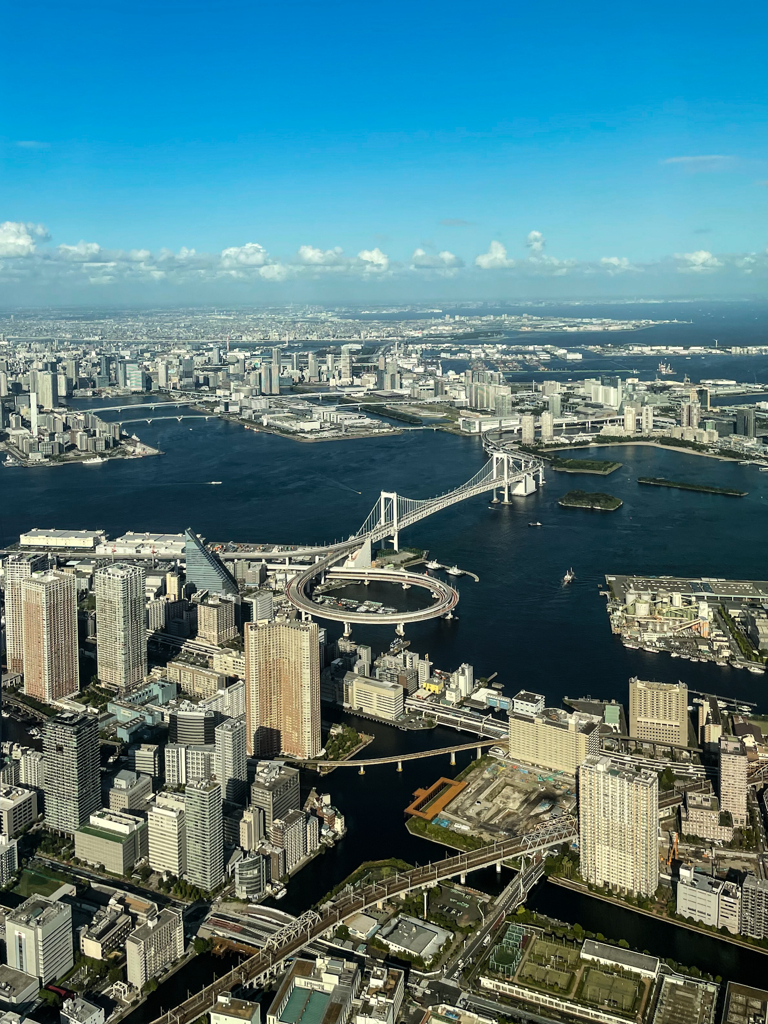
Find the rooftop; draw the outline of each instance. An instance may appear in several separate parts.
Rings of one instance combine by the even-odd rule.
[[[620,965],[628,970],[646,974],[657,974],[659,966],[659,959],[654,957],[593,940],[585,940],[582,947],[582,957],[610,961]]]

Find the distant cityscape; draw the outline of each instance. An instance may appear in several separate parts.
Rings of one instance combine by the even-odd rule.
[[[559,708],[538,692],[477,674],[468,660],[445,665],[414,649],[410,623],[453,617],[461,596],[452,581],[474,573],[402,544],[400,534],[420,520],[482,493],[496,506],[524,501],[557,472],[610,477],[622,464],[600,456],[634,443],[768,470],[768,386],[718,377],[694,382],[672,370],[668,358],[725,351],[624,341],[619,350],[628,370],[572,377],[585,355],[616,356],[615,346],[574,343],[572,333],[642,331],[671,322],[471,313],[413,309],[412,319],[387,319],[388,310],[181,311],[87,317],[19,313],[0,316],[0,476],[36,468],[164,456],[134,433],[142,422],[222,418],[244,428],[306,441],[352,441],[422,430],[477,436],[477,474],[444,495],[412,500],[385,489],[365,522],[340,524],[343,540],[309,545],[292,536],[233,541],[196,532],[193,506],[185,533],[130,531],[114,537],[83,509],[80,529],[49,523],[37,508],[21,509],[26,529],[1,552],[3,593],[2,758],[0,765],[0,865],[5,943],[0,988],[4,1024],[147,1022],[145,1003],[178,972],[211,956],[240,957],[156,1013],[157,1024],[399,1024],[480,1024],[497,1020],[728,1024],[768,1018],[768,992],[636,949],[618,932],[611,938],[530,910],[526,900],[540,881],[705,935],[738,953],[768,951],[766,852],[768,741],[756,703],[689,689],[689,683],[631,677],[628,702],[564,694]],[[764,676],[768,650],[768,582],[693,576],[625,575],[633,567],[606,565],[604,596],[611,629],[628,649]],[[293,916],[279,906],[337,845],[355,843],[354,819],[336,806],[324,780],[371,772],[372,801],[384,773],[420,760],[436,780],[413,793],[402,827],[434,851],[429,864],[379,860],[366,864]],[[642,477],[638,483],[740,498],[746,490]],[[422,738],[419,748],[381,753],[376,740],[387,734]],[[380,648],[352,639],[358,625],[381,630]],[[496,868],[499,884],[473,887],[472,873]],[[611,510],[602,491],[570,507]],[[631,368],[635,357],[660,359],[654,374]],[[727,349],[729,356],[768,355],[768,346]],[[472,762],[458,772],[456,755],[468,750]],[[456,741],[427,743],[436,728]]]

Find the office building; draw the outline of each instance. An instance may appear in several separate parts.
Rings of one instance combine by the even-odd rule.
[[[201,708],[197,705],[184,701],[176,708],[170,712],[169,723],[169,739],[171,743],[186,744],[212,744],[215,738],[216,714],[213,710]]]
[[[676,912],[681,916],[715,928],[719,927],[719,907],[720,895],[724,886],[724,882],[712,876],[695,871],[691,866],[681,864],[679,881],[676,890]]]
[[[49,719],[43,730],[43,750],[45,761],[45,824],[52,830],[74,834],[79,827],[89,821],[90,815],[101,807],[98,719],[94,716],[68,712]]]
[[[236,803],[245,803],[248,789],[247,783],[248,779],[246,745],[246,728],[244,720],[228,719],[215,728],[215,762],[214,769],[216,777],[221,785],[224,799]]]
[[[267,861],[260,853],[240,860],[235,866],[235,894],[238,899],[256,899],[264,892],[267,882]]]
[[[570,714],[557,708],[546,708],[532,717],[510,713],[509,720],[509,753],[513,758],[550,770],[556,770],[575,776],[577,769],[587,756],[599,753],[599,718],[577,712]]]
[[[607,757],[589,755],[579,768],[580,873],[586,882],[633,894],[653,895],[658,887],[659,866],[658,853],[658,777],[655,772],[626,766]]]
[[[47,703],[77,693],[79,688],[77,625],[77,598],[76,577],[72,574],[53,571],[40,574],[36,573],[21,581],[24,681],[25,694]]]
[[[147,981],[157,976],[184,954],[184,932],[181,912],[166,907],[156,917],[152,917],[132,932],[126,940],[126,974],[128,983],[140,992]]]
[[[747,781],[747,754],[743,743],[739,738],[721,736],[719,742],[720,811],[731,814],[732,824],[737,827],[746,825],[748,820],[747,805],[748,786]]]
[[[13,879],[19,868],[17,840],[4,833],[0,835],[0,886],[5,886]],[[2,993],[0,990],[0,999],[2,999]]]
[[[630,735],[638,739],[684,746],[688,746],[688,686],[683,683],[660,683],[631,678],[629,684]]]
[[[53,410],[58,404],[58,375],[50,372],[38,372],[37,377],[36,389],[39,403],[44,410]]]
[[[736,416],[735,433],[741,436],[751,438],[755,438],[755,409],[752,408],[743,410],[737,410]]]
[[[237,582],[224,564],[205,548],[200,539],[189,528],[185,530],[185,545],[184,554],[186,562],[186,575],[187,583],[192,585],[196,591],[204,589],[214,594],[238,596],[239,590]]]
[[[251,787],[251,806],[262,810],[265,831],[268,835],[274,821],[279,818],[285,818],[290,811],[300,808],[300,803],[299,771],[278,761],[262,761],[257,764],[254,780]]]
[[[147,853],[147,823],[142,819],[129,814],[106,810],[98,810],[91,815],[88,823],[81,826],[75,833],[75,854],[81,860],[104,869],[111,874],[124,875],[130,874],[134,866]]]
[[[296,959],[280,986],[267,1012],[265,1024],[281,1024],[292,1018],[291,1010],[302,1008],[301,1020],[318,1024],[336,1024],[350,1020],[353,1008],[352,1003],[360,991],[360,972],[356,963],[335,958],[319,957],[314,961]]]
[[[150,776],[137,773],[124,768],[115,775],[113,786],[109,792],[109,808],[114,811],[137,810],[142,811],[146,809],[148,799],[152,793],[152,780]]]
[[[752,874],[748,874],[742,886],[741,895],[741,905],[740,930],[743,935],[757,939],[763,939],[768,937],[768,880],[758,878]]]
[[[186,871],[186,833],[185,798],[183,794],[167,793],[159,793],[147,816],[149,865],[154,871],[170,874],[180,878]]]
[[[34,791],[14,786],[1,786],[0,791],[0,821],[2,834],[11,838],[31,825],[37,819],[37,796]]]
[[[319,639],[318,626],[314,623],[285,622],[247,623],[245,629],[247,753],[261,757],[274,756],[282,752],[301,758],[317,757],[321,749]]]
[[[147,673],[147,644],[145,618],[145,590],[146,574],[144,568],[119,562],[98,568],[94,574],[94,589],[96,601],[97,653],[97,671],[100,682],[128,690],[141,682]]]
[[[72,911],[69,905],[57,901],[53,902],[35,894],[7,914],[5,925],[6,947],[8,964],[14,969],[37,977],[42,987],[59,978],[72,968],[74,963],[73,944]]]
[[[43,555],[21,554],[8,556],[5,563],[5,614],[7,664],[10,674],[23,673],[23,606],[21,594],[21,585],[23,580],[28,578],[34,573],[42,571],[47,567],[47,557]]]
[[[366,677],[355,672],[347,672],[344,679],[344,707],[370,716],[392,721],[402,716],[406,692],[400,684]]]
[[[235,618],[235,605],[233,601],[221,598],[217,595],[206,594],[203,599],[197,602],[197,636],[199,640],[204,640],[212,644],[221,645],[234,638],[238,633]]]
[[[210,780],[200,780],[188,783],[185,792],[186,846],[186,876],[189,882],[207,892],[214,890],[224,879],[222,790],[218,783]]]
[[[156,744],[141,744],[141,745],[129,748],[128,754],[130,767],[133,771],[153,777],[158,777],[160,773],[160,747]]]

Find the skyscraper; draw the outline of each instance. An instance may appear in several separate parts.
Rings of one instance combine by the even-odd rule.
[[[658,887],[659,864],[658,857],[658,775],[652,771],[630,767],[604,756],[589,756],[579,767],[580,872],[585,882],[635,894],[653,895]]]
[[[246,725],[242,719],[227,719],[215,728],[215,774],[221,785],[224,799],[231,802],[244,804],[247,797],[247,782]]]
[[[222,793],[220,785],[212,780],[199,780],[188,783],[185,790],[186,845],[187,880],[209,893],[222,882],[224,875]]]
[[[54,409],[58,404],[58,378],[57,374],[50,372],[40,372],[37,376],[37,388],[38,400],[44,409],[49,410]]]
[[[48,720],[43,731],[43,751],[45,758],[45,773],[44,784],[46,825],[53,830],[72,834],[82,825],[88,823],[91,814],[101,807],[100,770],[98,720],[95,716],[68,712]]]
[[[37,573],[21,580],[24,681],[25,693],[42,701],[49,702],[79,691],[76,580],[72,574],[53,571],[48,573]]]
[[[236,596],[239,592],[237,582],[224,564],[205,548],[200,539],[188,528],[185,532],[185,538],[186,580],[198,590],[207,590],[213,593]]]
[[[688,686],[683,683],[676,684],[647,681],[631,678],[629,682],[630,736],[643,740],[649,740],[684,746],[688,746]]]
[[[720,811],[730,813],[734,827],[746,825],[748,820],[747,807],[747,771],[748,765],[746,751],[741,740],[734,737],[720,736],[719,744]]]
[[[94,575],[94,588],[96,601],[97,655],[97,672],[101,682],[125,688],[129,688],[142,681],[147,672],[147,646],[145,622],[145,569],[119,562],[99,568]]]
[[[21,594],[21,585],[23,580],[30,577],[32,573],[44,570],[47,564],[46,555],[19,554],[9,556],[5,564],[5,609],[7,664],[10,673],[19,673],[23,671],[23,608]]]
[[[262,757],[273,756],[281,752],[302,758],[316,757],[321,750],[320,705],[319,635],[317,624],[292,622],[246,623],[245,633],[247,753]]]

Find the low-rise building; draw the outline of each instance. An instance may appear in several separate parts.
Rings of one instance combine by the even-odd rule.
[[[396,1024],[404,993],[404,973],[397,969],[380,966],[372,969],[361,994],[359,1007],[354,1017],[354,1024]]]
[[[6,963],[0,966],[0,1007],[6,1008],[11,1007],[16,1009],[30,1005],[35,1001],[40,987],[37,977],[31,975],[15,969]]]
[[[129,935],[126,944],[126,957],[127,979],[132,986],[140,991],[147,981],[158,976],[168,967],[182,956],[184,951],[184,933],[181,913],[165,907],[158,915],[136,929]]]
[[[371,716],[391,721],[402,716],[406,691],[399,683],[365,677],[353,672],[347,672],[344,678],[344,707],[354,711],[358,711]]]
[[[100,810],[91,815],[89,823],[80,827],[75,833],[75,853],[78,858],[94,865],[101,866],[107,871],[114,874],[123,875],[130,873],[135,865],[147,852],[147,826],[146,822],[131,815],[107,810]]]
[[[105,1024],[105,1012],[103,1008],[79,995],[74,998],[66,999],[60,1011],[60,1024]]]
[[[210,1012],[210,1024],[260,1024],[260,1007],[258,1003],[236,998],[229,993],[221,993]]]
[[[512,711],[514,714],[528,718],[532,718],[544,711],[545,699],[544,695],[539,694],[528,691],[522,690],[513,697]]]
[[[360,987],[360,971],[354,962],[328,957],[319,957],[315,962],[302,959],[296,960],[281,984],[267,1012],[266,1024],[291,1024],[301,1020],[316,1024],[340,1024],[349,1020],[352,1010],[352,1001],[357,997]]]
[[[80,932],[80,950],[83,955],[98,960],[103,960],[112,952],[122,948],[128,935],[134,926],[130,916],[117,907],[108,907],[97,910],[90,922]]]
[[[114,811],[137,810],[145,810],[148,798],[152,793],[152,778],[148,775],[138,774],[133,771],[125,769],[118,772],[115,776],[113,786],[109,792],[109,808]]]
[[[719,902],[724,883],[718,879],[695,871],[690,867],[683,865],[680,871],[680,878],[676,891],[676,909],[678,914],[709,926],[719,927]]]
[[[681,828],[684,834],[696,836],[702,839],[715,840],[730,842],[733,837],[733,826],[730,814],[721,812],[719,802],[710,789],[710,792],[685,792],[685,805],[681,812]]]
[[[399,915],[379,931],[379,936],[393,952],[401,952],[411,957],[418,958],[427,965],[452,937],[452,933],[431,923],[406,915]]]

